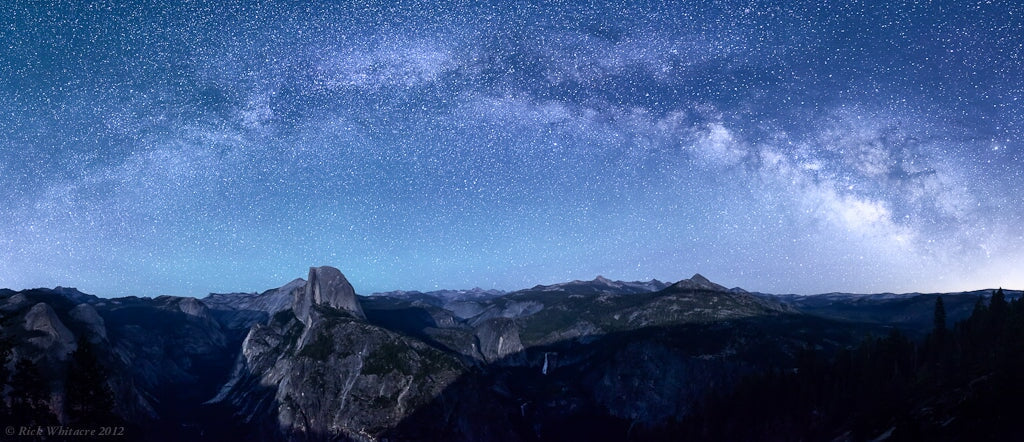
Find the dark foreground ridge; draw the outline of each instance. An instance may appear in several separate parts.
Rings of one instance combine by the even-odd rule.
[[[1009,400],[1022,392],[1024,308],[1019,292],[987,291],[954,294],[775,296],[724,288],[699,275],[674,283],[612,281],[602,277],[506,293],[480,290],[388,293],[359,297],[340,270],[317,266],[303,279],[257,294],[213,294],[201,300],[175,297],[103,299],[64,288],[0,292],[0,379],[5,385],[0,417],[16,425],[112,426],[124,429],[129,440],[679,440],[861,440],[885,436],[891,439],[961,439],[980,425],[993,440],[1013,434],[1014,425],[1000,414],[1021,407]]]

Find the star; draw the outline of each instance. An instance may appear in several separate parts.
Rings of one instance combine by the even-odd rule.
[[[396,2],[288,4],[244,1],[224,3],[169,2],[160,5],[14,1],[0,18],[0,72],[0,287],[73,286],[101,296],[204,295],[209,292],[258,291],[282,285],[316,264],[342,268],[359,292],[478,287],[510,290],[575,279],[676,280],[697,272],[732,286],[777,293],[938,291],[1024,286],[1022,224],[1024,153],[1023,142],[1024,6],[1009,2],[855,3],[631,4]]]

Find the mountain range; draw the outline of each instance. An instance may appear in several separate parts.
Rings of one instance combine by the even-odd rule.
[[[897,330],[919,340],[932,331],[936,300],[941,295],[950,322],[966,319],[991,290],[941,294],[831,294],[808,296],[762,294],[719,285],[698,274],[675,283],[614,281],[601,277],[507,292],[488,290],[399,291],[359,296],[339,269],[314,266],[306,276],[261,293],[211,294],[207,297],[101,298],[69,288],[0,291],[0,355],[5,358],[0,377],[5,386],[0,412],[16,425],[47,422],[69,425],[99,425],[96,415],[125,428],[131,440],[489,440],[653,440],[700,406],[710,394],[726,391],[751,374],[796,368],[799,354],[809,348],[829,355],[855,346],[867,336],[882,336]],[[75,405],[82,394],[82,371],[98,374],[86,397],[108,409],[91,415]],[[39,379],[39,391],[31,392],[24,379]],[[1009,298],[1021,297],[1021,292],[1005,291]]]

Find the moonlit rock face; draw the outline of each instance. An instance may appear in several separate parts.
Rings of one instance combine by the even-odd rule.
[[[339,269],[327,266],[311,267],[304,288],[296,293],[293,309],[297,317],[308,325],[310,308],[314,305],[324,305],[346,311],[361,319],[365,319],[365,315],[357,299],[353,288]]]
[[[29,337],[28,341],[44,349],[58,359],[65,359],[70,352],[75,350],[76,346],[74,335],[60,320],[52,308],[47,304],[42,302],[33,306],[25,316],[25,330],[42,332],[43,336]]]
[[[93,306],[89,304],[84,303],[76,306],[70,310],[69,315],[75,320],[85,325],[91,331],[90,341],[95,343],[107,340],[107,334],[104,320]]]
[[[191,316],[202,317],[208,317],[209,313],[207,307],[200,301],[194,298],[184,298],[179,303],[178,307],[182,312]]]

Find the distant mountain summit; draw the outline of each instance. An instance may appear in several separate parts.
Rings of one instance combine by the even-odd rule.
[[[577,280],[549,285],[539,285],[527,290],[534,291],[560,291],[570,293],[616,293],[620,294],[635,293],[644,293],[655,292],[667,288],[670,284],[662,282],[656,279],[648,281],[629,281],[611,280],[600,275],[598,275],[595,279],[587,281]]]
[[[224,294],[212,293],[200,300],[212,308],[236,310],[249,310],[273,314],[291,307],[295,290],[304,289],[306,281],[300,277],[279,288],[267,290],[262,293],[228,293]]]
[[[689,290],[699,290],[718,291],[725,292],[730,291],[728,288],[710,281],[705,277],[698,273],[692,276],[691,278],[682,280],[671,285],[669,289],[680,291]]]
[[[438,290],[425,292],[400,290],[385,292],[376,292],[369,295],[371,297],[383,297],[405,299],[412,299],[429,298],[441,301],[450,301],[470,299],[484,299],[496,297],[507,293],[501,290],[491,289],[487,290],[477,287],[471,289],[455,290]]]

